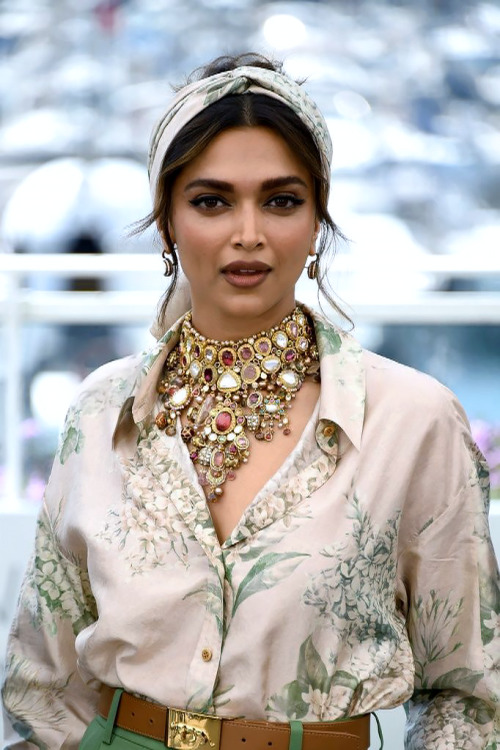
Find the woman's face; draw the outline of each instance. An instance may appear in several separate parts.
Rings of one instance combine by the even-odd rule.
[[[177,245],[180,262],[191,288],[193,323],[202,334],[215,339],[236,339],[273,326],[293,309],[295,284],[305,264],[308,253],[313,255],[319,224],[316,218],[313,182],[309,172],[277,133],[264,127],[242,127],[224,131],[211,142],[204,151],[184,168],[174,184],[169,225],[171,237]]]

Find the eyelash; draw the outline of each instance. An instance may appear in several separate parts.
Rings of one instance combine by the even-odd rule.
[[[195,207],[201,207],[208,211],[216,210],[223,205],[229,205],[221,196],[212,195],[207,196],[199,196],[189,201],[190,204]],[[282,206],[275,205],[270,207],[286,210],[304,204],[305,200],[292,195],[283,194],[275,196],[267,201],[265,205],[269,205],[279,200],[286,200],[290,205]],[[207,205],[208,202],[214,202],[222,204],[220,205]]]

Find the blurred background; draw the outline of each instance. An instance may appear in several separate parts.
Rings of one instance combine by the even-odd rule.
[[[130,225],[150,212],[150,202],[145,164],[150,130],[171,95],[170,83],[180,84],[188,72],[219,54],[256,50],[284,60],[286,72],[300,79],[326,115],[334,145],[331,214],[350,240],[339,247],[329,282],[356,325],[355,333],[367,347],[434,375],[457,393],[468,413],[476,437],[491,466],[494,497],[500,497],[500,11],[498,1],[422,0],[418,3],[376,0],[268,2],[253,0],[0,0],[0,421],[0,522],[23,560],[68,401],[82,377],[101,363],[151,345],[149,330],[164,283],[159,247],[152,232],[129,238]],[[19,565],[12,563],[0,594],[0,621],[5,621],[18,584]],[[311,281],[300,280],[298,298],[317,306]]]

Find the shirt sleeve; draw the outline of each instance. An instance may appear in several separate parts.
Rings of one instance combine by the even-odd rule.
[[[399,561],[408,633],[413,652],[415,672],[413,697],[406,704],[407,720],[404,747],[408,750],[495,750],[500,747],[499,705],[500,701],[499,667],[500,603],[499,576],[488,525],[489,497],[488,472],[485,461],[471,438],[467,421],[459,404],[454,401],[450,414],[449,403],[446,416],[436,422],[440,436],[434,440],[430,436],[424,463],[419,467],[427,478],[420,483],[415,479],[410,512],[412,533]],[[451,472],[460,479],[458,490],[446,477]]]
[[[5,748],[20,750],[35,748],[51,750],[77,748],[86,727],[95,715],[97,692],[86,685],[78,674],[76,661],[75,640],[80,631],[95,621],[97,615],[84,561],[77,555],[62,547],[59,532],[63,516],[64,492],[71,478],[71,459],[63,467],[60,454],[56,459],[38,520],[34,551],[28,566],[21,590],[16,617],[13,623],[8,643],[5,677],[2,692],[5,717]]]

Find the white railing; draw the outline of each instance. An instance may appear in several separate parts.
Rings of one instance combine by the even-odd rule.
[[[22,374],[20,344],[22,326],[29,322],[63,324],[106,324],[151,323],[157,299],[151,291],[140,291],[140,276],[157,277],[160,291],[162,266],[158,255],[70,255],[60,254],[24,255],[0,253],[0,283],[4,283],[3,292],[0,286],[0,319],[4,327],[5,417],[6,500],[15,504],[21,495],[22,480],[21,473],[22,462],[21,417]],[[417,294],[410,299],[350,299],[350,310],[355,323],[388,324],[500,324],[500,293],[425,291]],[[426,255],[404,261],[399,269],[391,264],[391,274],[415,272],[432,276],[436,282],[454,278],[500,277],[500,250],[498,257],[489,259]],[[24,277],[31,276],[116,278],[125,274],[133,276],[137,290],[97,292],[32,291],[22,287]],[[369,272],[374,280],[388,271],[375,263],[371,267],[348,256],[339,255],[335,260],[335,274],[346,275]]]

